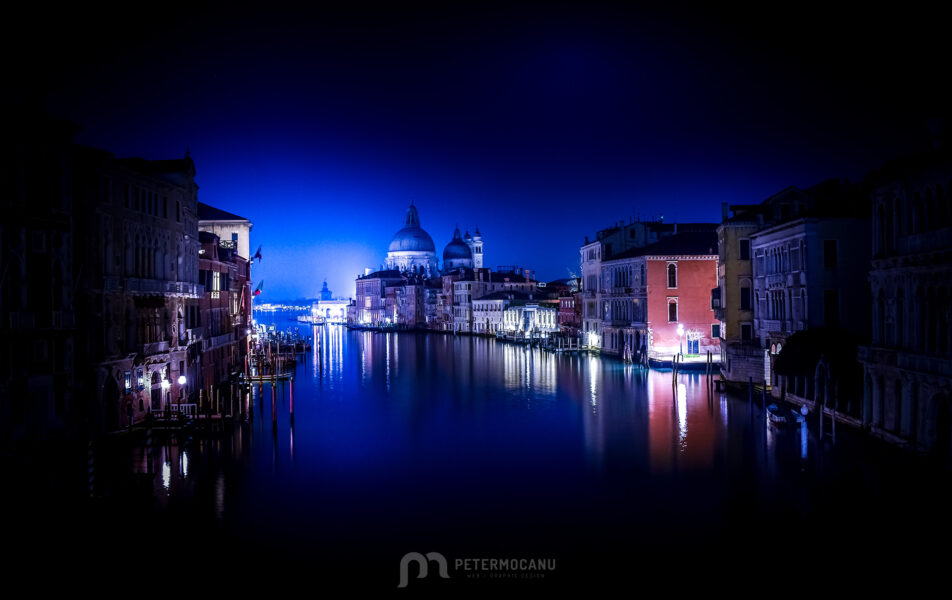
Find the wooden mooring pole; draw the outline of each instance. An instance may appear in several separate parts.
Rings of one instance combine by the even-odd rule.
[[[289,403],[290,421],[290,425],[293,429],[294,423],[294,378],[291,376],[289,384],[289,390],[290,398]]]
[[[277,412],[276,387],[276,381],[274,377],[272,377],[272,422],[273,430],[277,431],[277,422],[276,418]]]

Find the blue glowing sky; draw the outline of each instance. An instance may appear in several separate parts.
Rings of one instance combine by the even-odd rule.
[[[833,176],[857,179],[886,159],[919,148],[926,140],[925,118],[941,103],[927,81],[945,35],[927,16],[831,14],[799,6],[797,15],[758,14],[678,3],[650,12],[586,3],[419,6],[397,10],[357,2],[346,10],[313,5],[305,12],[293,7],[225,4],[202,8],[174,2],[148,17],[126,13],[130,27],[106,27],[111,12],[84,7],[44,25],[45,41],[31,44],[59,52],[36,54],[25,77],[52,111],[85,127],[76,140],[124,156],[173,159],[189,148],[196,163],[200,200],[253,220],[252,249],[262,244],[264,260],[254,266],[253,279],[265,281],[263,301],[315,296],[325,276],[336,294],[353,295],[353,275],[380,264],[412,198],[424,224],[441,252],[455,227],[481,227],[488,266],[515,264],[534,269],[541,279],[563,277],[576,266],[582,237],[621,219],[664,215],[665,220],[717,221],[721,202],[753,203],[789,185],[807,186]],[[882,35],[915,21],[916,35],[883,48]]]

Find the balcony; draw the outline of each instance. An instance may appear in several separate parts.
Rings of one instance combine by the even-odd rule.
[[[904,236],[899,237],[896,244],[896,250],[890,254],[894,255],[898,254],[900,255],[939,250],[948,246],[949,229],[945,228],[932,231]]]
[[[952,359],[945,357],[939,357],[930,355],[914,354],[906,352],[902,352],[897,355],[898,368],[908,371],[920,373],[925,373],[945,378],[952,378]]]
[[[932,375],[947,378],[952,377],[952,358],[923,354],[904,349],[876,346],[859,346],[857,358],[860,362],[882,366],[889,368],[897,368],[910,373]]]
[[[32,329],[35,325],[34,313],[31,311],[11,311],[9,314],[9,327],[12,329]]]
[[[168,353],[169,351],[169,341],[161,341],[159,342],[150,343],[142,345],[142,353],[143,357],[148,357]]]
[[[188,343],[193,343],[201,340],[204,332],[203,327],[197,327],[186,330]]]
[[[205,345],[204,350],[209,350],[221,347],[229,344],[235,340],[234,332],[230,332],[215,336],[205,339]]]
[[[785,333],[790,332],[790,322],[785,320],[777,320],[763,319],[761,322],[761,330],[770,333]]]
[[[204,287],[196,283],[165,280],[131,278],[105,277],[103,287],[104,291],[118,291],[123,289],[128,292],[150,294],[173,295],[179,295],[196,298],[203,294]]]

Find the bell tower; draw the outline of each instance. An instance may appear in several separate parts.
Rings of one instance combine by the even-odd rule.
[[[473,256],[474,268],[478,269],[483,268],[483,242],[481,234],[477,226],[470,242],[470,245]]]

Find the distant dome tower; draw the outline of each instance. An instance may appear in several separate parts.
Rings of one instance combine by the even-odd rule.
[[[471,250],[473,256],[474,268],[483,268],[483,240],[477,225],[474,235],[470,238],[468,231],[466,235],[468,244]]]
[[[320,292],[320,299],[323,301],[328,301],[333,299],[332,293],[329,289],[325,278],[322,288]]]
[[[420,220],[416,207],[411,203],[406,214],[404,226],[394,236],[389,246],[386,262],[387,268],[405,272],[420,273],[430,277],[438,274],[438,260],[432,238],[420,225]]]
[[[443,252],[443,259],[444,271],[449,271],[460,268],[467,268],[472,269],[474,265],[472,252],[469,245],[462,239],[458,226],[454,232],[453,239],[448,243]]]

